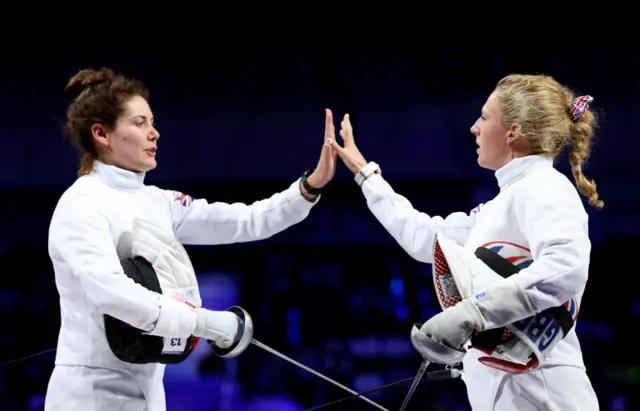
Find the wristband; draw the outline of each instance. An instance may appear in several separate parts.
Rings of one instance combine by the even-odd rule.
[[[378,164],[374,162],[370,162],[358,171],[355,175],[355,179],[356,183],[360,186],[373,174],[381,174],[381,170]]]
[[[314,171],[314,169],[309,169],[302,174],[301,181],[302,185],[306,192],[311,195],[320,195],[322,192],[324,187],[322,188],[318,188],[312,187],[309,183],[307,179]]]

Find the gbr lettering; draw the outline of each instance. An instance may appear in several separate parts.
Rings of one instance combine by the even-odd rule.
[[[547,349],[558,335],[560,331],[560,327],[553,317],[548,313],[543,312],[535,316],[514,323],[515,327],[526,335],[530,339],[532,343],[537,345],[538,349],[542,352]]]

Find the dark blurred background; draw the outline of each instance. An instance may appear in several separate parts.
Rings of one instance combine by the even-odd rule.
[[[589,65],[565,50],[531,54],[484,51],[478,54],[436,51],[412,56],[328,56],[244,55],[219,58],[182,52],[107,54],[102,49],[99,57],[69,56],[4,59],[0,66],[0,194],[5,200],[0,203],[0,260],[4,271],[0,285],[0,362],[56,347],[59,324],[58,298],[46,245],[49,220],[60,194],[76,179],[78,156],[62,133],[67,99],[63,91],[68,78],[80,68],[107,66],[145,81],[151,91],[151,103],[161,135],[157,169],[149,174],[146,182],[214,201],[252,202],[284,189],[316,162],[323,141],[324,107],[332,108],[337,119],[350,113],[359,145],[366,158],[380,163],[386,179],[418,209],[433,215],[468,210],[496,195],[494,174],[477,167],[474,138],[468,131],[497,80],[509,73],[546,73],[595,100],[591,107],[601,114],[601,125],[586,176],[595,178],[606,207],[601,211],[589,210],[593,249],[590,277],[577,326],[589,374],[604,411],[640,410],[638,351],[628,343],[640,312],[633,257],[640,243],[640,181],[638,174],[640,87],[640,51],[631,49],[589,50]],[[306,221],[271,239],[252,244],[188,248],[198,274],[205,306],[218,310],[239,303],[254,316],[256,338],[354,389],[364,390],[414,375],[421,360],[408,341],[412,323],[433,316],[439,309],[432,290],[431,267],[408,258],[370,213],[352,175],[341,165],[337,177]],[[186,363],[167,367],[165,382],[169,410],[245,411],[266,410],[300,410],[345,396],[345,392],[253,346],[234,360],[218,359],[202,344]],[[55,352],[50,353],[0,367],[0,410],[41,410]],[[423,383],[409,409],[458,411],[470,409],[462,381]],[[398,409],[409,386],[403,385],[370,396],[389,409]],[[357,399],[327,410],[370,410],[371,406]],[[566,156],[557,167],[567,173]]]

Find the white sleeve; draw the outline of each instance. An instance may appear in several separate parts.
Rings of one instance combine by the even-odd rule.
[[[67,266],[79,280],[86,294],[86,298],[94,304],[100,313],[109,315],[144,331],[153,331],[157,322],[161,333],[168,337],[190,335],[195,328],[197,313],[185,304],[175,302],[166,297],[146,289],[125,275],[115,248],[108,216],[103,212],[99,202],[86,192],[63,196],[55,210],[50,227],[49,236],[49,246],[51,258]]]
[[[204,199],[195,200],[183,193],[165,190],[164,195],[170,206],[176,238],[183,244],[200,245],[210,245],[240,243],[266,239],[304,220],[309,215],[311,208],[318,202],[319,196],[314,202],[308,201],[300,192],[300,182],[298,178],[289,188],[266,199],[255,202],[249,205],[241,203],[230,204],[222,202],[209,203]]]
[[[379,173],[365,180],[362,186],[362,190],[370,210],[378,220],[408,254],[416,260],[427,263],[433,263],[433,244],[436,232],[441,231],[461,245],[465,243],[475,223],[476,212],[468,214],[461,212],[452,213],[445,218],[437,216],[430,216],[414,209],[411,203],[404,197],[396,193]]]
[[[531,265],[512,277],[519,287],[526,295],[535,311],[539,312],[551,307],[559,306],[584,290],[587,281],[590,258],[591,244],[588,234],[588,216],[574,186],[562,176],[552,176],[552,178],[536,178],[532,175],[527,185],[517,192],[514,204],[516,217],[521,230],[528,241],[534,261]]]

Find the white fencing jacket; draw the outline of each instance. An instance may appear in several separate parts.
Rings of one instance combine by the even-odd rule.
[[[239,203],[231,204],[195,199],[183,193],[144,185],[144,173],[135,173],[98,162],[90,174],[79,178],[61,197],[54,212],[49,231],[49,252],[54,267],[56,284],[60,296],[61,322],[55,366],[82,366],[76,374],[69,368],[54,371],[47,394],[47,409],[95,411],[106,409],[138,409],[133,404],[123,405],[134,400],[128,395],[117,395],[107,401],[98,385],[87,370],[96,369],[117,370],[130,378],[117,377],[123,383],[106,390],[126,392],[124,385],[137,385],[143,397],[141,408],[164,410],[164,391],[162,385],[164,366],[155,364],[135,365],[124,363],[114,356],[107,345],[103,323],[103,314],[109,314],[137,328],[149,331],[162,321],[164,327],[187,330],[188,336],[195,327],[195,314],[184,304],[169,304],[154,293],[135,283],[123,273],[120,260],[131,256],[131,231],[133,218],[142,218],[168,231],[173,231],[180,243],[194,245],[210,245],[246,242],[266,239],[305,219],[316,202],[311,202],[302,197],[297,179],[287,190],[249,205]],[[106,370],[97,370],[95,376],[104,374]],[[111,405],[101,405],[100,401],[106,401]],[[80,384],[80,388],[73,388],[72,384]]]
[[[362,187],[369,208],[379,221],[409,255],[420,262],[433,263],[433,246],[436,232],[441,231],[461,245],[472,251],[481,246],[495,241],[510,242],[529,249],[534,261],[531,265],[505,281],[514,281],[523,292],[536,312],[561,305],[572,297],[580,304],[587,280],[590,260],[591,245],[588,233],[588,216],[577,190],[571,181],[553,167],[553,160],[540,156],[527,156],[513,160],[495,173],[501,191],[494,199],[477,207],[469,213],[457,212],[444,217],[433,216],[417,211],[406,198],[396,193],[381,175],[375,175],[365,181]],[[489,400],[478,400],[474,405],[474,398],[494,395],[500,380],[506,373],[482,365],[475,358],[484,354],[472,350],[464,360],[465,377],[474,409],[484,409]],[[568,335],[556,345],[546,362],[549,366],[566,365],[584,369],[581,349],[574,327]]]

